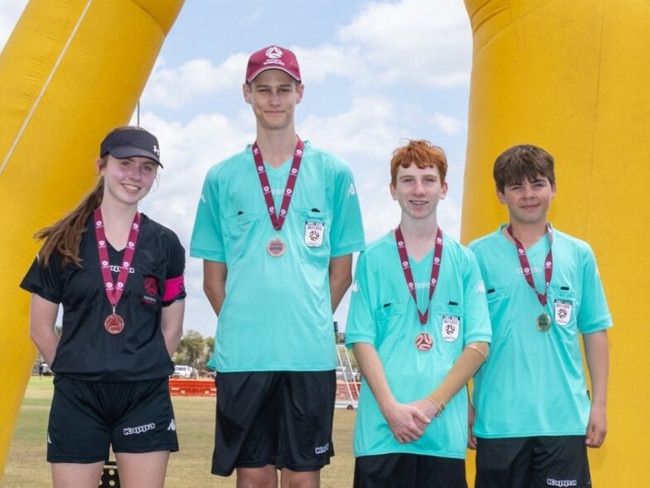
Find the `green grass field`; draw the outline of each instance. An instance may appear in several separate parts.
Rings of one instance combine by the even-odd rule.
[[[199,487],[226,488],[235,486],[235,477],[223,478],[209,474],[213,443],[214,415],[215,398],[173,397],[180,447],[180,451],[172,454],[168,468],[166,488],[195,488]],[[14,435],[0,488],[31,488],[51,486],[49,465],[45,459],[47,418],[53,389],[50,377],[32,377],[29,382]],[[338,488],[351,486],[354,461],[352,450],[352,428],[356,411],[337,409],[335,414],[334,441],[336,455],[329,466],[322,471],[322,488]]]

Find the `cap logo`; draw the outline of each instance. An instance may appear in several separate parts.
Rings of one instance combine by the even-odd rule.
[[[282,58],[283,53],[282,52],[277,46],[273,46],[269,48],[268,48],[265,53],[268,59],[278,59]]]

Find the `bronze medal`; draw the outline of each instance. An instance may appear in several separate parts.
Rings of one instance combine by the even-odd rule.
[[[121,333],[125,326],[123,318],[119,315],[115,313],[112,313],[105,319],[104,324],[105,330],[109,333],[113,335],[117,335],[117,334]]]
[[[279,214],[277,213],[268,176],[265,167],[264,161],[258,144],[255,142],[252,147],[253,158],[272,225],[276,232],[280,232],[286,219],[296,183],[299,170],[303,154],[304,144],[296,135],[297,141],[293,158],[282,199]],[[266,248],[268,254],[273,257],[279,257],[283,255],[286,249],[285,243],[277,237],[272,239],[267,243]]]
[[[134,255],[141,222],[140,214],[136,212],[133,219],[126,247],[124,251],[120,268],[116,281],[114,282],[111,274],[109,257],[103,219],[100,208],[97,208],[94,213],[95,227],[95,234],[97,243],[99,262],[105,290],[108,300],[112,307],[112,313],[105,318],[104,327],[109,334],[116,335],[122,332],[125,326],[124,319],[116,313],[116,307],[121,298],[129,276],[131,265]]]
[[[551,325],[551,319],[549,315],[545,313],[541,313],[537,318],[536,321],[536,325],[537,329],[541,332],[546,332],[550,329]]]
[[[415,344],[417,349],[421,351],[425,352],[430,350],[433,344],[433,338],[429,334],[425,333],[421,333],[416,337]]]
[[[269,255],[273,257],[279,257],[283,255],[285,251],[286,247],[283,241],[277,237],[270,240],[267,244],[266,248]]]

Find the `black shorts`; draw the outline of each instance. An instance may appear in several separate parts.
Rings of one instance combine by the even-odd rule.
[[[477,438],[476,465],[476,479],[475,488],[513,488],[526,487],[535,488],[558,487],[592,488],[585,441],[585,436],[540,436],[537,437],[489,439]]]
[[[103,383],[77,380],[63,375],[56,375],[54,382],[55,387],[49,419],[47,445],[47,461],[54,463],[92,463],[107,460],[111,444],[114,452],[141,453],[160,451],[178,451],[178,445],[175,422],[167,378],[139,382]]]
[[[465,460],[413,454],[396,454],[392,454],[357,457],[355,461],[354,481],[353,488],[413,488],[417,487],[436,488],[467,488],[465,465]]]
[[[228,476],[237,468],[254,468],[273,465],[278,469],[288,468],[293,471],[316,471],[328,464],[333,454],[332,431],[336,384],[335,370],[314,372],[258,372],[218,373],[216,378],[217,390],[217,405],[215,443],[212,464],[212,474]]]

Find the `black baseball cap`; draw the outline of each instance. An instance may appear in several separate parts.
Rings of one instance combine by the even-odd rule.
[[[157,138],[146,130],[139,128],[126,128],[128,129],[115,130],[109,133],[102,142],[100,146],[100,158],[109,153],[116,158],[127,158],[139,156],[148,158],[156,162],[159,166],[163,167],[160,161],[160,152]]]

